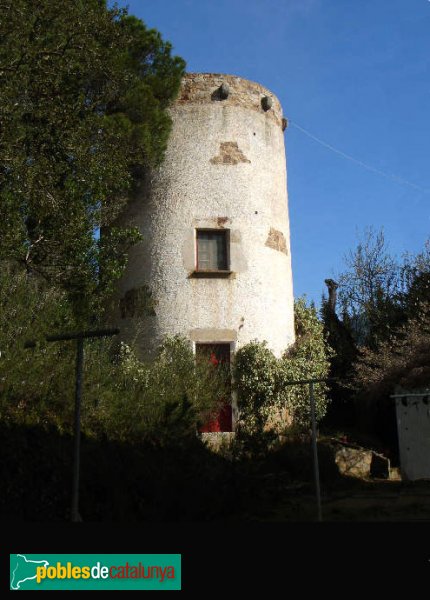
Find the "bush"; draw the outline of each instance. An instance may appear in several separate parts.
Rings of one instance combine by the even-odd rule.
[[[61,430],[66,422],[72,423],[73,399],[74,363],[75,348],[72,342],[62,343],[46,343],[45,336],[59,331],[70,330],[75,326],[65,293],[47,285],[42,281],[10,265],[3,264],[0,277],[0,419],[25,425],[45,425],[49,423]],[[25,349],[24,345],[26,340],[36,340],[37,346],[33,349]]]
[[[413,390],[428,388],[430,381],[430,302],[421,302],[417,311],[417,316],[408,320],[406,324],[393,330],[390,338],[378,344],[375,350],[370,349],[365,347],[361,349],[359,357],[355,365],[355,376],[352,385],[356,392],[359,399],[377,403],[388,397],[398,386],[402,389]]]
[[[329,369],[329,359],[332,353],[324,337],[322,324],[318,319],[314,306],[307,306],[305,299],[301,298],[295,302],[295,322],[296,340],[293,346],[278,360],[264,342],[253,341],[239,349],[235,357],[234,374],[235,387],[237,392],[240,415],[239,425],[242,430],[252,435],[262,434],[264,431],[273,430],[279,433],[293,424],[301,429],[308,426],[310,417],[309,396],[309,389],[307,385],[287,386],[290,381],[314,378],[322,379],[327,377]],[[316,412],[318,421],[325,415],[328,402],[326,384],[316,384],[315,389]]]
[[[115,374],[114,381],[107,381],[105,376],[99,390],[96,412],[91,420],[101,427],[109,439],[129,440],[146,438],[160,444],[172,439],[195,434],[197,428],[212,416],[218,412],[222,398],[225,394],[225,378],[220,371],[212,368],[210,364],[195,362],[192,350],[186,339],[177,336],[165,340],[155,361],[149,364],[142,363],[127,345],[121,344],[118,363],[115,368],[111,366],[110,372]]]
[[[85,340],[82,415],[82,431],[90,436],[105,436],[116,440],[148,439],[162,443],[168,438],[194,434],[198,426],[218,411],[221,399],[225,394],[225,375],[207,363],[195,363],[192,351],[187,341],[180,338],[167,339],[153,364],[145,364],[138,360],[131,348],[123,344],[119,346],[110,338]],[[64,292],[11,267],[2,272],[0,279],[0,420],[20,425],[54,427],[61,432],[71,432],[73,421],[76,342],[66,341],[47,343],[44,336],[59,332],[80,330],[85,326],[74,319],[70,302]],[[25,349],[24,344],[28,339],[37,341],[36,348]]]
[[[280,362],[281,378],[282,385],[292,380],[315,379],[323,379],[329,377],[330,359],[333,355],[333,351],[325,339],[323,324],[318,318],[317,311],[313,305],[307,306],[305,298],[299,298],[295,303],[295,324],[296,340],[294,345],[285,352]],[[285,393],[284,400],[294,422],[299,425],[304,426],[308,424],[310,419],[309,390],[307,385],[284,387]],[[316,407],[316,415],[318,422],[325,416],[329,400],[327,393],[328,389],[324,383],[315,384],[314,392]]]

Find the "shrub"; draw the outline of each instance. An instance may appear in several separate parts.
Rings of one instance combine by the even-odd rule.
[[[82,413],[82,431],[91,436],[106,436],[112,439],[126,440],[147,438],[162,443],[168,438],[194,434],[198,426],[218,411],[221,399],[225,394],[225,374],[206,363],[195,363],[191,348],[186,340],[178,337],[165,340],[155,361],[149,365],[139,361],[131,348],[123,344],[119,346],[111,338],[86,340],[84,347],[84,367]],[[44,336],[63,331],[74,331],[82,329],[83,325],[74,319],[70,302],[63,291],[11,267],[4,270],[0,276],[0,420],[18,425],[54,427],[59,431],[70,432],[73,424],[76,342],[66,341],[47,343]],[[37,341],[36,348],[25,349],[23,344],[29,339]]]
[[[186,339],[178,336],[166,339],[153,363],[147,364],[140,361],[129,346],[121,344],[118,363],[115,368],[115,381],[108,383],[104,380],[99,392],[99,400],[93,420],[99,425],[110,439],[129,440],[146,438],[157,443],[164,443],[171,439],[195,434],[197,428],[219,410],[222,397],[225,396],[225,378],[220,371],[212,368],[210,364],[196,362],[191,348]]]
[[[330,365],[330,359],[334,353],[326,340],[322,323],[318,318],[317,311],[313,305],[307,306],[305,298],[299,298],[295,303],[295,326],[296,340],[294,345],[285,352],[280,363],[281,378],[282,385],[292,380],[323,379],[328,377]],[[285,394],[282,400],[290,412],[295,423],[304,426],[308,424],[310,417],[309,390],[307,385],[289,386],[284,386]],[[317,420],[321,420],[326,413],[329,400],[327,393],[327,386],[322,382],[321,384],[315,384],[314,390]]]
[[[295,324],[296,340],[293,346],[278,360],[264,342],[253,341],[239,349],[235,357],[234,374],[235,387],[237,392],[240,415],[239,426],[250,435],[261,434],[269,429],[279,432],[294,423],[299,428],[307,427],[309,420],[309,389],[307,385],[288,386],[288,382],[313,378],[322,379],[328,376],[329,358],[332,352],[324,339],[323,326],[318,319],[315,307],[307,306],[304,297],[295,301]],[[317,384],[315,388],[316,412],[318,421],[325,415],[328,401],[326,384]]]
[[[61,429],[66,421],[72,423],[73,402],[74,358],[74,345],[70,342],[60,344],[54,343],[46,343],[45,336],[58,331],[70,330],[74,325],[69,305],[64,293],[56,288],[47,286],[43,281],[15,268],[11,265],[3,264],[0,277],[0,418],[4,421],[9,421],[25,425],[37,425],[50,423]],[[24,343],[28,340],[35,340],[38,345],[33,349],[24,349]]]

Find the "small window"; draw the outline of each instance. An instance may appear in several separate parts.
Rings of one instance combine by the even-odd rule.
[[[197,271],[227,271],[229,267],[228,264],[228,230],[196,230],[197,244]]]

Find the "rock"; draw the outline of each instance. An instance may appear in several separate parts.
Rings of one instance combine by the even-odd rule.
[[[335,460],[341,474],[362,478],[366,478],[370,477],[370,471],[372,462],[373,452],[370,450],[359,449],[348,447],[342,447],[336,451]]]
[[[401,470],[397,467],[392,467],[394,468],[390,468],[389,477],[390,480],[401,481],[402,479],[400,471]]]

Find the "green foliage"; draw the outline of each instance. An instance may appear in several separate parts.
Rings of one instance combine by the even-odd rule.
[[[241,423],[251,430],[261,431],[267,419],[267,410],[275,403],[278,393],[278,376],[279,372],[278,361],[274,355],[267,347],[265,342],[252,341],[239,349],[235,356],[234,369],[234,379],[237,392]]]
[[[363,348],[355,366],[355,376],[353,385],[357,393],[368,401],[376,401],[387,398],[389,394],[394,392],[398,386],[407,390],[426,388],[430,387],[430,303],[424,301],[420,306],[417,316],[408,320],[406,324],[394,330],[390,338],[380,343],[375,350],[368,348]]]
[[[383,444],[391,450],[393,456],[398,458],[398,436],[394,400],[389,396],[402,390],[419,391],[430,389],[430,302],[422,302],[418,311],[415,306],[416,316],[409,318],[404,324],[393,329],[389,338],[379,342],[375,348],[362,347],[354,367],[353,377],[350,383],[354,396],[356,411],[356,420],[366,432],[376,434]]]
[[[398,299],[401,292],[401,282],[399,276],[399,266],[393,256],[390,255],[383,231],[376,232],[371,228],[365,231],[363,238],[358,244],[355,250],[350,252],[345,261],[348,269],[339,276],[339,300],[340,308],[345,324],[349,326],[356,341],[361,345],[374,345],[388,334],[389,327],[393,323],[397,323],[401,317],[401,313]]]
[[[45,424],[52,422],[61,429],[64,422],[72,422],[73,402],[72,403],[73,389],[69,390],[74,378],[73,368],[74,354],[71,343],[61,345],[45,343],[44,337],[57,331],[70,330],[74,324],[69,303],[64,292],[46,285],[46,283],[26,273],[3,265],[0,278],[0,419],[23,424]],[[24,343],[28,340],[37,340],[37,349],[24,349]]]
[[[196,363],[189,343],[183,337],[168,338],[161,347],[156,360],[150,364],[142,363],[128,346],[122,343],[119,354],[119,361],[115,374],[115,381],[109,386],[104,379],[98,395],[97,417],[109,439],[129,440],[146,438],[158,444],[195,434],[197,428],[219,411],[222,396],[225,395],[225,379],[219,369],[214,369],[207,363]]]
[[[124,440],[151,440],[158,444],[196,434],[196,428],[219,410],[220,399],[225,395],[225,374],[206,362],[196,363],[188,342],[180,338],[167,339],[156,359],[151,365],[140,362],[131,349],[123,344],[119,348],[112,339],[85,340],[82,418],[83,432],[90,436],[106,436],[111,439]],[[48,334],[77,330],[77,324],[68,298],[65,292],[49,286],[44,281],[9,267],[1,272],[0,281],[0,420],[18,425],[53,427],[62,432],[71,432],[73,420],[76,342],[68,341],[47,343],[44,338]],[[37,340],[36,348],[24,348],[25,340]]]
[[[430,300],[430,241],[426,242],[423,251],[415,255],[406,253],[401,260],[390,254],[383,230],[376,232],[371,228],[365,231],[363,238],[356,247],[345,259],[346,269],[339,277],[339,303],[344,325],[358,344],[375,350],[380,343],[389,339],[394,329],[404,324],[408,318],[416,316],[419,312],[421,302]]]
[[[124,230],[97,238],[93,235],[97,229],[112,224],[125,202],[136,175],[149,166],[159,163],[164,154],[171,125],[166,109],[177,93],[184,70],[184,60],[171,55],[171,44],[163,41],[158,31],[147,29],[143,22],[127,14],[126,9],[108,8],[104,0],[65,0],[59,3],[52,0],[6,0],[1,5],[0,38],[0,259],[14,260],[62,286],[71,293],[75,305],[84,313],[98,295],[109,293],[114,279],[122,272],[126,248],[137,240],[136,230]]]
[[[273,437],[273,433],[265,427],[272,409],[276,406],[279,394],[279,363],[275,356],[266,346],[265,342],[252,341],[239,349],[235,355],[234,368],[234,387],[237,393],[239,413],[239,419],[236,425],[236,438],[233,450],[235,454],[239,454],[245,449],[252,457],[263,456]]]
[[[423,305],[430,302],[430,239],[425,242],[423,250],[415,255],[413,254],[406,254],[403,258],[403,263],[401,267],[401,276],[405,290],[403,297],[403,302],[406,318],[413,318],[420,317],[422,313]]]
[[[330,418],[339,425],[359,426],[367,431],[372,431],[396,450],[397,440],[394,406],[390,395],[397,385],[408,384],[411,388],[430,379],[426,358],[428,342],[428,324],[424,317],[430,301],[430,240],[427,241],[422,251],[416,254],[408,253],[399,258],[390,253],[383,232],[370,229],[365,232],[358,245],[346,258],[346,269],[339,277],[339,307],[340,319],[327,301],[323,300],[322,313],[329,341],[335,349],[337,354],[332,361],[332,375],[340,378],[340,383],[332,385],[332,404]]]
[[[313,305],[307,306],[304,298],[300,298],[295,303],[295,322],[296,342],[284,355],[281,362],[282,378],[284,382],[305,379],[323,379],[329,376],[329,360],[333,355],[333,351],[327,343],[324,333],[323,326]],[[294,421],[301,424],[308,424],[310,416],[309,407],[309,395],[307,386],[291,386],[286,388],[286,406],[291,412]],[[326,384],[315,384],[316,415],[318,420],[322,419],[326,412],[328,403],[327,390]]]
[[[293,346],[287,350],[281,358],[277,359],[264,343],[254,341],[240,348],[235,356],[234,375],[235,387],[237,391],[240,415],[240,427],[254,435],[273,429],[280,431],[292,422],[299,427],[309,426],[309,389],[307,385],[287,386],[287,382],[312,378],[326,378],[329,367],[329,358],[332,353],[324,340],[323,327],[318,318],[315,307],[306,305],[305,299],[301,298],[295,302],[295,320],[296,340]],[[315,391],[317,418],[321,419],[325,413],[328,401],[325,384],[316,384]]]
[[[330,377],[334,379],[330,383],[330,396],[332,401],[328,415],[328,420],[351,419],[353,416],[351,412],[351,390],[345,386],[352,374],[353,366],[358,354],[358,345],[351,329],[351,321],[345,313],[343,322],[336,314],[333,299],[327,301],[323,296],[320,313],[328,343],[333,350],[333,354],[330,359]]]

